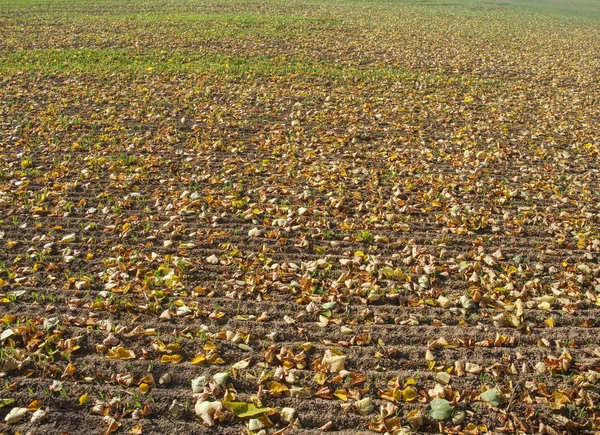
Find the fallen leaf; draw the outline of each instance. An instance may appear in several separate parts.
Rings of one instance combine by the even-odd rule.
[[[482,393],[480,395],[481,398],[492,405],[492,406],[496,407],[500,404],[501,400],[501,394],[497,389],[493,388],[489,389]]]
[[[119,347],[112,348],[107,351],[106,357],[110,359],[115,359],[128,360],[135,359],[136,356],[134,352],[125,348],[121,346],[117,346]]]
[[[80,405],[84,406],[88,404],[89,400],[89,395],[88,393],[84,393],[78,400]]]
[[[172,354],[174,355],[162,355],[161,358],[161,362],[164,363],[169,363],[176,364],[182,361],[183,359],[182,355],[176,354]]]
[[[454,408],[450,404],[449,400],[439,398],[435,398],[430,402],[431,409],[430,413],[431,417],[437,420],[442,420],[450,418],[453,412]]]
[[[16,400],[13,398],[8,398],[6,399],[0,399],[0,408],[2,408],[13,403]]]
[[[239,418],[248,418],[267,413],[274,411],[272,408],[265,408],[267,407],[260,408],[256,407],[253,403],[239,402],[223,402],[223,406],[233,412],[234,415]]]
[[[12,408],[10,412],[6,415],[4,420],[6,424],[14,424],[18,422],[24,418],[28,411],[27,408],[15,407],[16,408]]]
[[[105,435],[109,435],[117,431],[121,427],[121,423],[117,421],[113,418],[109,416],[104,417],[104,419],[108,424],[109,425],[105,433]]]

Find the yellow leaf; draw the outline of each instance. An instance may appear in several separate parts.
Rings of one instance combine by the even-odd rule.
[[[286,393],[290,390],[289,389],[288,387],[280,383],[275,381],[270,381],[267,385],[272,394],[278,395],[279,394]]]
[[[111,434],[115,432],[121,427],[121,423],[120,423],[113,419],[110,420],[109,427],[108,426],[106,433],[105,431],[105,435],[107,435]]]
[[[554,328],[554,319],[551,317],[545,320],[544,321],[544,322],[548,327],[553,328]]]
[[[466,432],[464,433],[475,434],[479,434],[478,429],[476,425],[472,423],[468,423],[464,430]]]
[[[145,395],[149,390],[149,385],[146,383],[141,383],[139,386],[140,392]]]
[[[130,350],[128,350],[121,346],[119,346],[109,350],[106,355],[107,358],[111,359],[115,359],[128,360],[133,359],[136,357],[134,352]]]
[[[142,435],[143,432],[142,431],[143,429],[142,424],[137,424],[129,430],[129,434],[134,435]]]
[[[180,362],[183,358],[182,356],[177,354],[172,354],[174,355],[162,355],[161,360],[162,363],[171,363],[176,364]]]
[[[412,387],[406,387],[402,392],[402,396],[404,401],[409,402],[413,401],[417,398],[418,394],[416,390]]]
[[[223,401],[224,401],[228,402],[235,401],[236,396],[234,392],[228,389],[227,389],[223,397]]]
[[[211,364],[221,365],[225,363],[223,359],[216,353],[212,353],[208,358],[208,362]]]
[[[43,403],[39,400],[33,400],[27,407],[28,411],[31,412],[37,411],[37,410],[41,408],[42,404]]]
[[[398,280],[402,280],[406,278],[405,274],[404,274],[400,268],[395,268],[393,274],[394,278]]]
[[[199,354],[193,358],[191,362],[191,364],[195,365],[207,362],[205,355]]]
[[[398,392],[398,389],[393,390],[389,389],[386,390],[379,393],[379,397],[383,399],[391,402],[400,400],[400,392]]]
[[[565,407],[565,405],[556,400],[549,400],[548,403],[549,408],[553,410],[560,410]]]
[[[155,342],[154,341],[153,346],[158,352],[163,353],[173,353],[179,351],[181,347],[179,343],[176,343],[166,344],[159,340]]]
[[[145,383],[149,385],[150,386],[155,386],[156,384],[154,378],[154,376],[150,373],[149,373],[138,380],[139,385],[142,385],[140,384]]]
[[[62,377],[71,376],[75,373],[76,369],[76,367],[71,363],[69,363],[65,369],[62,375]]]
[[[324,385],[325,382],[327,378],[327,376],[322,372],[315,374],[314,381],[319,385]]]
[[[89,397],[88,393],[84,393],[79,399],[79,404],[83,406],[87,405],[88,401],[89,401]]]
[[[334,396],[345,402],[348,400],[347,393],[348,392],[344,389],[339,389],[334,392]]]

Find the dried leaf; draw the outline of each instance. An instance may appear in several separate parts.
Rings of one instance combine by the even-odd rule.
[[[112,348],[107,352],[106,357],[110,359],[115,359],[128,360],[135,359],[136,356],[134,352],[130,350],[128,350],[121,346],[116,347]]]
[[[17,423],[23,419],[27,413],[28,412],[27,408],[16,407],[11,409],[7,415],[6,415],[4,420],[6,424],[13,424]]]

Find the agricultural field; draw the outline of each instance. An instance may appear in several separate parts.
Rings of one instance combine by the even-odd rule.
[[[0,0],[0,433],[13,434],[367,434],[599,433],[600,421],[600,3],[586,0],[336,0],[132,0]]]

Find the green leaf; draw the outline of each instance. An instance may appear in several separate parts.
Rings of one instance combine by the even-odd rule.
[[[334,302],[327,302],[322,305],[323,310],[332,310],[336,308],[337,306],[337,302],[333,301]]]
[[[14,398],[9,398],[5,399],[0,399],[0,408],[1,408],[8,405],[12,404],[15,400]]]
[[[239,418],[247,418],[256,416],[261,415],[273,411],[273,408],[257,408],[254,404],[250,403],[240,402],[223,402],[224,406],[231,411]]]
[[[444,399],[438,398],[432,399],[431,405],[431,411],[430,416],[437,420],[443,420],[451,417],[452,413],[453,413],[454,407],[450,406],[450,402]]]
[[[499,391],[497,389],[493,388],[494,389],[489,389],[479,395],[484,400],[489,403],[494,407],[496,407],[500,404],[501,400],[501,395]]]
[[[325,310],[321,312],[321,315],[327,318],[331,318],[332,313],[331,310]]]

